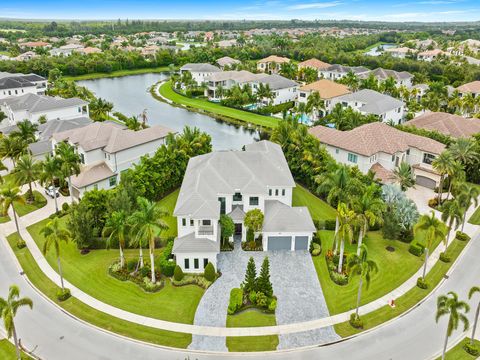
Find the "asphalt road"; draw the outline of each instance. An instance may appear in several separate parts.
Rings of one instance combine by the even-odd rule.
[[[468,291],[472,285],[480,285],[480,236],[476,236],[469,245],[451,275],[429,299],[407,314],[375,330],[366,333],[355,338],[332,345],[291,351],[257,354],[227,354],[199,353],[190,351],[165,349],[121,338],[91,327],[71,317],[46,300],[31,287],[19,273],[15,263],[12,258],[4,238],[0,238],[0,296],[6,296],[9,285],[14,283],[21,287],[21,295],[30,297],[35,305],[33,311],[24,308],[20,310],[16,318],[17,330],[24,346],[44,360],[100,360],[113,359],[117,360],[174,359],[243,359],[247,358],[290,359],[326,359],[383,360],[398,359],[421,360],[430,359],[440,351],[443,342],[447,318],[441,320],[439,324],[435,324],[436,299],[438,295],[451,291],[457,292],[461,298],[466,299]],[[451,338],[452,343],[459,339],[461,332],[457,331]],[[469,315],[473,318],[473,310]]]

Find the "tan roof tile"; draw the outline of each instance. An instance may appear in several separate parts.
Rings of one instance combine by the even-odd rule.
[[[321,69],[325,69],[329,67],[331,65],[315,58],[313,58],[299,63],[298,66],[300,68],[304,67],[308,67],[320,70]]]
[[[324,99],[331,99],[331,98],[351,93],[346,85],[340,84],[326,79],[322,79],[307,85],[301,87],[299,91],[315,91],[319,92],[321,98]]]
[[[456,138],[460,138],[462,137],[467,138],[477,133],[480,133],[480,119],[473,118],[469,119],[460,116],[442,112],[430,112],[419,116],[405,123],[406,126],[412,126],[423,129],[437,131],[443,134]]]
[[[457,90],[463,93],[469,92],[474,93],[480,93],[480,81],[476,80],[478,81],[475,81],[461,85],[462,86],[457,87]]]

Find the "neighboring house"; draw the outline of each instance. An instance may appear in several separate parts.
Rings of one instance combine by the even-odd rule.
[[[474,98],[477,98],[480,94],[480,81],[477,80],[472,82],[461,85],[462,86],[457,87],[457,89],[462,97],[467,94],[472,94]]]
[[[433,50],[429,50],[417,53],[417,59],[421,61],[431,62],[437,59],[438,57],[443,56],[449,56],[450,54],[439,49],[435,49]]]
[[[331,111],[336,104],[341,104],[344,108],[349,107],[365,115],[372,114],[378,116],[380,121],[385,122],[392,122],[396,124],[399,124],[403,122],[404,114],[404,102],[385,94],[380,93],[376,91],[368,89],[364,89],[353,93],[336,97],[332,99],[329,111]]]
[[[265,140],[245,146],[245,151],[220,151],[190,158],[173,214],[177,219],[178,237],[174,240],[173,252],[177,263],[185,273],[202,273],[209,261],[217,268],[217,255],[220,250],[220,228],[219,219],[222,214],[230,215],[235,224],[235,237],[239,237],[242,241],[246,241],[246,229],[244,225],[245,213],[253,209],[260,209],[264,215],[263,227],[260,232],[264,251],[271,250],[281,250],[290,251],[297,250],[308,251],[313,234],[316,230],[307,207],[292,207],[292,194],[295,184],[280,146]]]
[[[225,70],[226,68],[230,68],[236,65],[241,64],[241,61],[232,58],[227,56],[217,59],[216,64],[221,68],[219,69]]]
[[[41,41],[29,41],[31,42],[26,42],[20,43],[18,44],[20,48],[25,49],[47,48],[51,47],[51,44]]]
[[[160,50],[160,46],[156,45],[150,45],[143,47],[141,50],[141,54],[144,56],[156,56],[157,52]]]
[[[54,97],[27,93],[27,94],[5,98],[0,100],[0,109],[5,113],[8,118],[3,121],[8,121],[11,126],[25,119],[33,123],[37,123],[40,117],[45,116],[46,120],[61,119],[59,120],[75,118],[82,116],[89,116],[88,102],[78,98],[70,98],[66,99],[58,97]]]
[[[319,74],[321,70],[324,70],[331,66],[330,64],[326,63],[315,58],[314,58],[298,63],[298,70],[308,68],[315,69]]]
[[[475,134],[480,133],[480,119],[472,118],[468,119],[457,115],[441,112],[428,112],[417,117],[405,123],[405,125],[427,130],[434,131],[456,138],[468,138]]]
[[[321,143],[325,144],[327,150],[337,162],[353,166],[358,166],[359,170],[366,174],[370,170],[374,172],[378,180],[383,183],[390,183],[395,182],[393,171],[403,162],[410,164],[413,169],[417,184],[432,189],[439,185],[440,175],[434,171],[431,164],[436,157],[445,150],[445,145],[431,139],[402,131],[380,122],[366,124],[349,131],[342,131],[322,126],[318,126],[308,129],[310,133],[319,139]]]
[[[38,75],[34,74],[26,74],[16,73],[0,72],[0,99],[6,98],[12,96],[17,96],[29,93],[40,95],[44,94],[47,88],[47,79]]]
[[[403,59],[407,57],[409,55],[413,54],[413,50],[407,47],[401,47],[397,48],[389,48],[384,51],[392,56],[392,57],[397,58]]]
[[[284,63],[290,63],[290,59],[289,58],[281,57],[274,55],[272,55],[258,61],[257,62],[257,69],[258,71],[270,74],[277,74],[279,73],[281,69],[281,65]]]
[[[299,85],[298,83],[294,81],[277,74],[273,74],[260,77],[250,82],[252,86],[253,93],[256,93],[258,88],[261,84],[268,85],[273,94],[273,98],[271,101],[271,105],[276,105],[288,102],[295,101],[297,97],[297,92]],[[259,99],[264,105],[268,105],[270,103],[270,99]]]
[[[369,69],[361,66],[356,67],[342,66],[344,65],[335,64],[330,66],[325,69],[319,71],[320,76],[326,79],[333,80],[337,80],[342,78],[350,72],[358,76],[358,75],[366,73],[370,71]]]
[[[249,83],[255,79],[262,78],[269,75],[261,74],[254,74],[248,71],[244,70],[237,71],[233,70],[229,71],[223,71],[214,73],[209,76],[205,78],[205,83],[207,84],[207,88],[205,90],[205,96],[207,96],[209,100],[217,101],[226,95],[219,96],[218,92],[221,86],[224,90],[230,90],[233,86],[238,85],[242,86],[244,84]]]
[[[237,40],[235,39],[230,39],[228,40],[222,40],[217,43],[219,48],[225,48],[232,47],[237,45]]]
[[[389,78],[393,78],[395,81],[397,87],[404,86],[411,87],[413,82],[413,75],[405,71],[399,72],[392,70],[380,68],[364,73],[360,74],[358,77],[361,79],[365,79],[372,75],[380,82],[383,82]]]
[[[181,74],[185,72],[190,72],[194,81],[199,85],[206,82],[206,78],[214,73],[222,71],[221,69],[213,65],[206,63],[190,63],[186,64],[179,69]]]
[[[102,50],[96,47],[86,47],[82,49],[78,49],[77,52],[84,55],[99,53],[102,53]]]
[[[318,118],[326,115],[331,107],[331,102],[333,98],[351,93],[349,89],[346,85],[340,84],[330,80],[322,79],[315,82],[300,87],[298,93],[297,104],[302,103],[307,104],[309,96],[314,92],[318,92],[321,99],[324,100],[324,105],[325,109],[320,111],[320,113],[315,115],[313,120],[317,120]]]
[[[14,58],[14,60],[19,61],[27,61],[40,56],[35,53],[36,52],[31,51],[27,51],[27,52],[21,54]]]
[[[72,177],[73,196],[79,200],[86,191],[94,189],[109,189],[115,187],[120,180],[120,174],[139,162],[141,157],[147,155],[152,156],[159,147],[165,143],[165,138],[172,130],[157,125],[137,131],[133,131],[120,124],[112,122],[94,122],[86,126],[52,134],[52,148],[55,149],[57,143],[64,141],[75,147],[81,159],[81,171],[79,175]]]
[[[421,101],[421,100],[426,94],[429,89],[429,86],[426,84],[419,84],[412,86],[413,87],[409,90],[415,90],[417,94],[416,95],[416,99],[417,101]]]

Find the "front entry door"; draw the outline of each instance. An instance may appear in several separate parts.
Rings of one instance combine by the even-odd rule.
[[[242,224],[235,224],[235,235],[242,235]]]

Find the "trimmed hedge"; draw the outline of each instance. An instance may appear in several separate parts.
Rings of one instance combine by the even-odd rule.
[[[335,230],[336,225],[336,221],[335,219],[331,220],[333,219],[328,219],[326,220],[325,221],[325,230]]]
[[[174,271],[174,280],[176,281],[180,281],[184,278],[184,274],[183,271],[179,265],[176,265]]]
[[[59,289],[56,294],[57,299],[60,301],[64,301],[71,297],[71,293],[69,289],[67,288],[63,289]]]
[[[173,245],[173,240],[169,240],[164,250],[161,255],[159,262],[159,266],[161,271],[161,274],[167,277],[172,277],[174,274],[176,264],[175,261],[170,261]]]
[[[233,288],[230,293],[230,297],[228,309],[228,314],[231,315],[235,314],[241,307],[243,303],[243,290],[239,288]]]
[[[215,269],[212,263],[210,262],[208,262],[208,263],[204,270],[204,276],[206,280],[212,282],[215,280],[216,276]]]
[[[462,241],[468,241],[472,238],[469,235],[461,231],[457,231],[456,234],[456,239]]]
[[[416,243],[412,244],[411,244],[409,248],[409,252],[414,255],[420,257],[424,252],[424,246],[420,244]]]
[[[417,280],[417,287],[421,288],[422,289],[427,289],[428,287],[428,285],[425,279],[421,277],[420,276]]]

